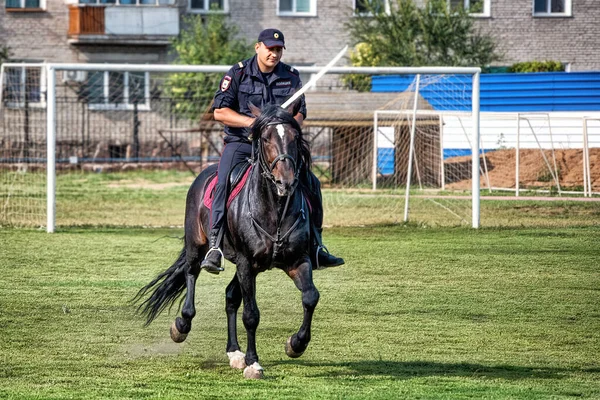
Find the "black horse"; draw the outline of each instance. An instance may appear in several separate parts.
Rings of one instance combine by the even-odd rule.
[[[293,281],[302,294],[304,316],[301,328],[286,341],[285,353],[294,358],[302,355],[310,342],[312,316],[319,299],[319,293],[313,283],[311,259],[309,255],[311,240],[309,204],[304,196],[300,175],[306,173],[310,167],[310,156],[307,143],[303,138],[301,128],[291,114],[293,106],[286,110],[276,106],[267,106],[262,110],[251,108],[257,118],[251,131],[254,153],[247,182],[229,206],[227,214],[228,231],[223,242],[224,257],[236,265],[236,273],[226,289],[226,308],[228,327],[227,355],[233,368],[243,369],[246,378],[261,378],[263,374],[256,350],[255,334],[259,321],[259,310],[255,299],[257,274],[273,267],[282,269]],[[210,212],[203,201],[208,184],[215,174],[216,168],[212,166],[204,170],[195,180],[188,192],[186,205],[184,247],[175,263],[140,290],[136,297],[138,300],[151,293],[140,305],[138,310],[146,316],[148,325],[161,312],[172,304],[186,291],[181,314],[171,325],[171,338],[176,342],[183,342],[190,331],[196,311],[194,302],[195,284],[201,270],[200,264],[209,248],[208,239]],[[237,338],[236,318],[242,299],[244,304],[242,318],[247,334],[247,353],[241,353]]]

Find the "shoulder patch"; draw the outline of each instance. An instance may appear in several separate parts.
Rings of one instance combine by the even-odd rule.
[[[226,75],[221,82],[220,88],[222,92],[224,92],[229,89],[231,81],[232,78],[230,76]]]

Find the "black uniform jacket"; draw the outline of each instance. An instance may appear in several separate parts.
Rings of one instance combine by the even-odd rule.
[[[286,64],[279,62],[268,78],[268,82],[264,81],[255,56],[251,58],[234,65],[221,80],[219,87],[214,97],[213,109],[224,108],[229,108],[243,115],[253,117],[248,104],[251,103],[260,108],[267,104],[281,105],[303,86],[298,71]],[[247,141],[249,133],[249,128],[236,128],[225,126],[225,143]],[[295,108],[296,113],[300,111],[306,118],[306,106],[303,94],[298,104]]]

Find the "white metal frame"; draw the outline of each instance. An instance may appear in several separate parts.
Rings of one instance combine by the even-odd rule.
[[[176,0],[150,0],[152,3],[143,3],[143,1],[149,1],[147,0],[133,0],[135,4],[131,4],[128,2],[122,2],[125,0],[117,0],[113,3],[102,3],[102,0],[91,0],[91,2],[80,3],[79,0],[71,1],[72,4],[79,4],[83,6],[89,5],[116,6],[143,6],[141,7],[150,6],[167,6],[176,4]]]
[[[35,65],[46,68],[47,144],[47,232],[55,232],[56,202],[56,161],[55,157],[56,143],[56,73],[60,71],[106,71],[158,73],[162,72],[181,73],[226,73],[231,67],[227,65],[207,65],[197,66],[183,65],[119,64],[62,64],[52,63],[44,64],[40,63]],[[479,80],[480,68],[441,67],[332,67],[327,71],[331,74],[350,74],[354,73],[375,74],[465,74],[473,76],[473,91],[472,95],[473,117],[473,143],[479,144]],[[473,214],[472,223],[474,228],[479,227],[479,182],[478,163],[473,163]],[[317,74],[322,71],[322,67],[298,67],[300,73],[313,73]],[[478,154],[478,148],[474,147],[475,158]],[[6,66],[11,64],[3,64],[2,72]]]
[[[29,107],[36,108],[43,108],[47,106],[44,98],[44,94],[46,90],[46,69],[42,63],[3,63],[0,75],[0,82],[4,83],[5,68],[21,68],[21,84],[25,91],[26,89],[26,76],[24,72],[26,68],[40,68],[40,102],[32,102],[28,103]],[[13,108],[21,108],[25,106],[25,101],[21,102],[11,102],[7,103],[7,106]],[[3,93],[0,93],[0,103],[2,100]]]
[[[310,4],[310,10],[307,12],[301,12],[295,11],[297,8],[297,0],[292,0],[292,11],[281,11],[280,0],[277,0],[277,7],[276,12],[277,16],[292,17],[317,17],[317,0],[309,0]]]
[[[223,8],[220,10],[210,10],[210,0],[203,0],[203,8],[192,8],[192,0],[187,0],[187,12],[189,13],[204,14],[213,13],[217,14],[222,13],[229,13],[229,0],[223,0]]]
[[[357,9],[357,4],[362,0],[353,0],[353,12],[354,10],[353,16],[370,16],[373,14],[369,12],[359,12]],[[385,13],[389,15],[391,11],[390,6],[390,0],[380,0],[384,2]]]
[[[460,74],[472,76],[472,108],[471,112],[473,127],[471,142],[472,157],[473,161],[479,158],[480,129],[480,68],[456,67],[400,67],[396,68],[383,68],[388,73],[392,73],[416,75],[417,79],[413,109],[413,122],[411,126],[411,141],[409,149],[409,161],[414,158],[413,152],[415,121],[417,106],[420,76],[426,74]],[[480,183],[479,162],[472,162],[472,228],[480,228]],[[396,111],[376,110],[374,114],[373,164],[372,171],[372,187],[375,191],[377,187],[377,163],[378,145],[377,141],[378,121],[378,114],[399,113]],[[408,221],[408,209],[409,199],[408,197],[412,172],[412,162],[408,162],[407,186],[404,215],[404,221]],[[369,67],[360,69],[363,71],[371,69]],[[377,67],[371,67],[374,71]],[[435,114],[440,112],[433,111]]]
[[[18,7],[7,7],[5,8],[12,9],[32,9],[36,10],[40,9],[42,10],[46,10],[46,0],[40,0],[40,6],[38,7],[25,7],[26,1],[27,0],[20,0],[20,6]]]
[[[482,12],[478,13],[469,13],[471,16],[476,17],[490,17],[491,15],[491,0],[480,0],[483,1],[483,8]],[[463,7],[468,10],[473,0],[462,0],[463,2]],[[447,0],[448,8],[449,12],[451,5],[451,1]]]
[[[542,12],[535,12],[535,4],[536,0],[532,0],[532,13],[534,17],[568,17],[572,16],[572,0],[564,0],[565,4],[565,11],[561,13],[551,12],[551,0],[546,0],[546,11]]]
[[[134,104],[129,102],[129,83],[130,71],[124,71],[123,103],[113,103],[109,102],[110,94],[109,75],[109,71],[103,71],[103,96],[104,102],[100,103],[89,103],[88,107],[91,110],[131,110],[134,108]],[[144,95],[145,101],[138,104],[138,110],[147,111],[151,110],[150,101],[150,81],[149,72],[145,72],[144,77]]]

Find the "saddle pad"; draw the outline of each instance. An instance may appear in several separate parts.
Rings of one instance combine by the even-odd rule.
[[[229,208],[230,204],[233,200],[241,191],[245,184],[247,180],[252,167],[249,167],[246,171],[241,179],[231,191],[228,198],[227,202],[226,207]],[[204,193],[204,205],[209,209],[211,209],[213,200],[214,191],[217,181],[217,175],[215,175],[208,184],[206,189]]]

